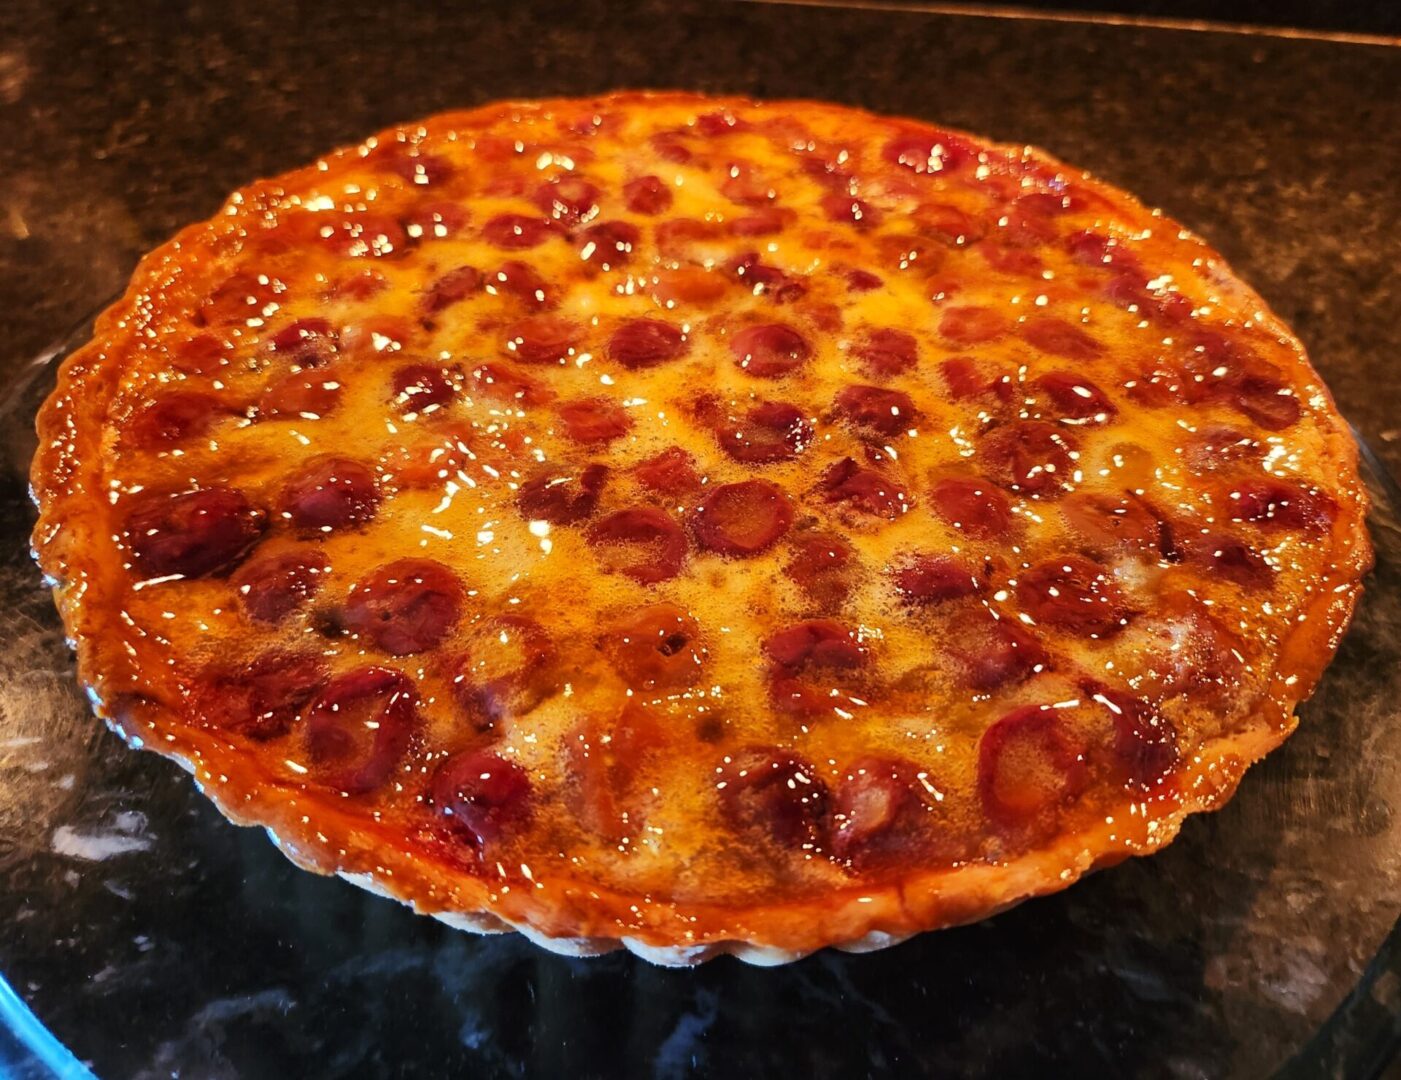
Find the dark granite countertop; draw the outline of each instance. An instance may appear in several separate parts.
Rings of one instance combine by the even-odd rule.
[[[480,943],[284,865],[262,836],[226,827],[169,763],[131,755],[89,723],[57,638],[57,622],[22,552],[23,497],[12,475],[0,501],[9,547],[0,553],[0,782],[16,793],[55,763],[24,758],[29,723],[64,726],[81,783],[19,807],[0,798],[0,972],[103,1076],[369,1075],[453,1068],[493,1075],[686,1075],[704,1070],[799,1075],[971,1072],[1030,1076],[1039,1058],[1092,1071],[1183,1076],[1257,1073],[1290,1057],[1295,1076],[1337,1070],[1398,1025],[1396,949],[1368,965],[1394,900],[1364,898],[1367,871],[1401,881],[1390,791],[1400,791],[1397,743],[1368,742],[1370,774],[1331,787],[1330,754],[1350,722],[1381,741],[1397,687],[1397,565],[1384,558],[1370,603],[1308,726],[1220,818],[1195,825],[1172,850],[996,920],[859,962],[816,957],[781,978],[714,964],[697,975],[656,972],[619,957],[586,964],[545,957],[518,939]],[[392,122],[494,99],[648,86],[822,98],[939,120],[1005,140],[1033,142],[1162,207],[1215,244],[1303,339],[1344,412],[1400,473],[1401,211],[1395,191],[1401,118],[1401,49],[1289,38],[886,11],[709,2],[422,5],[346,2],[94,4],[8,0],[0,15],[0,387],[123,285],[138,257],[187,222],[210,215],[232,187],[289,168]],[[857,1041],[805,1052],[772,1028],[778,1008],[811,1034],[853,1016]],[[1309,1040],[1343,995],[1340,980],[1359,980],[1361,1029]],[[1259,915],[1304,919],[1317,904],[1308,942],[1270,942]],[[1331,841],[1305,841],[1311,798],[1345,816]],[[98,834],[144,864],[84,863],[83,846]],[[1248,872],[1197,871],[1234,834]],[[609,1043],[614,1009],[631,1011],[627,1048]],[[1343,940],[1361,904],[1375,904],[1372,930]],[[0,417],[5,442],[23,450],[22,426]],[[1175,1046],[1173,1031],[1211,1030],[1207,1041]],[[1209,932],[1191,922],[1197,908],[1214,912]],[[968,966],[966,978],[939,975],[940,963]],[[1058,980],[1055,964],[1075,966],[1078,981]],[[1018,949],[1037,958],[1013,977]]]

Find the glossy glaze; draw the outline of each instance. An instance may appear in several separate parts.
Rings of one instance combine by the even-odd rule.
[[[184,234],[105,340],[121,371],[103,411],[110,434],[101,483],[127,573],[92,614],[69,569],[69,613],[135,658],[139,691],[260,768],[307,808],[346,792],[341,806],[495,892],[605,889],[687,907],[843,895],[944,868],[1010,865],[1058,835],[1093,834],[1104,861],[1170,840],[1180,805],[1211,805],[1247,762],[1203,747],[1282,738],[1318,661],[1285,650],[1300,619],[1353,588],[1366,548],[1356,531],[1357,491],[1322,391],[1290,338],[1191,236],[1053,162],[946,132],[829,109],[678,99],[525,106],[393,132],[304,172],[241,193],[207,229]],[[86,673],[105,700],[130,693],[98,665]],[[629,924],[611,907],[581,925]]]

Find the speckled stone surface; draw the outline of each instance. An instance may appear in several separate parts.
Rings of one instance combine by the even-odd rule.
[[[1400,531],[1385,505],[1374,522],[1382,558],[1354,631],[1291,743],[1253,774],[1226,812],[1191,824],[1176,847],[979,926],[930,936],[871,958],[820,956],[775,973],[720,962],[695,973],[658,972],[626,957],[567,962],[515,938],[476,940],[285,864],[262,835],[228,827],[169,763],[130,754],[91,720],[74,684],[55,615],[22,548],[28,519],[19,477],[32,401],[0,413],[0,913],[0,971],[53,1029],[105,1077],[435,1075],[1032,1075],[1257,1076],[1281,1066],[1296,1076],[1368,1075],[1401,1031],[1397,943],[1374,958],[1401,908]],[[822,98],[941,120],[1001,139],[1035,142],[1164,208],[1214,243],[1302,336],[1345,413],[1400,469],[1401,219],[1396,193],[1401,104],[1401,49],[1157,30],[719,3],[468,6],[385,4],[140,4],[140,16],[85,5],[9,0],[0,15],[0,389],[124,283],[137,257],[186,222],[212,214],[228,190],[393,122],[486,100],[654,85]]]

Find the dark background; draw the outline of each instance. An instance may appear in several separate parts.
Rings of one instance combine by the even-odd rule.
[[[1200,20],[1313,30],[1390,35],[1401,35],[1401,5],[1392,0],[1011,0],[1014,5],[1025,9],[1061,12],[1099,12],[1165,18]],[[985,6],[973,2],[972,7]]]
[[[39,750],[0,748],[0,973],[102,1077],[352,1076],[369,1074],[592,1075],[1260,1075],[1288,1059],[1293,1076],[1370,1075],[1401,1032],[1401,973],[1394,946],[1374,955],[1401,902],[1398,559],[1383,560],[1355,628],[1295,738],[1255,771],[1226,811],[1189,824],[1174,847],[978,926],[929,936],[869,958],[823,955],[774,973],[720,961],[697,972],[661,972],[623,956],[571,963],[514,938],[480,941],[286,864],[261,834],[228,826],[171,764],[127,751],[96,726],[76,688],[55,615],[24,550],[26,414],[0,420],[11,471],[0,502],[0,737],[43,735]],[[1159,205],[1214,243],[1301,336],[1344,411],[1397,469],[1401,464],[1401,301],[1397,139],[1401,124],[1401,48],[1274,36],[702,0],[399,5],[387,0],[107,4],[0,0],[0,389],[124,285],[137,258],[186,223],[211,215],[229,191],[395,122],[488,100],[647,86],[821,98],[943,121],[1000,139],[1033,142]],[[150,844],[97,864],[56,852],[52,836],[61,826]],[[1377,518],[1379,546],[1401,535],[1393,518]],[[1219,18],[1250,18],[1235,5],[1212,5]],[[80,778],[66,789],[48,782],[62,768]]]

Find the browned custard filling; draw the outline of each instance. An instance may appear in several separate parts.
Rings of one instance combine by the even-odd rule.
[[[1278,650],[1317,595],[1354,582],[1329,543],[1348,483],[1325,452],[1327,395],[1252,299],[1207,273],[1210,252],[1172,224],[1044,159],[928,127],[840,110],[661,98],[647,103],[524,105],[458,124],[445,117],[242,192],[201,232],[186,234],[106,346],[124,365],[106,415],[101,493],[128,583],[102,624],[141,663],[138,685],[101,687],[151,697],[260,767],[314,818],[320,798],[500,893],[588,882],[650,902],[745,905],[821,895],[943,866],[1000,862],[1105,819],[1126,853],[1156,845],[1156,820],[1201,786],[1200,748],[1249,724],[1293,722]]]

